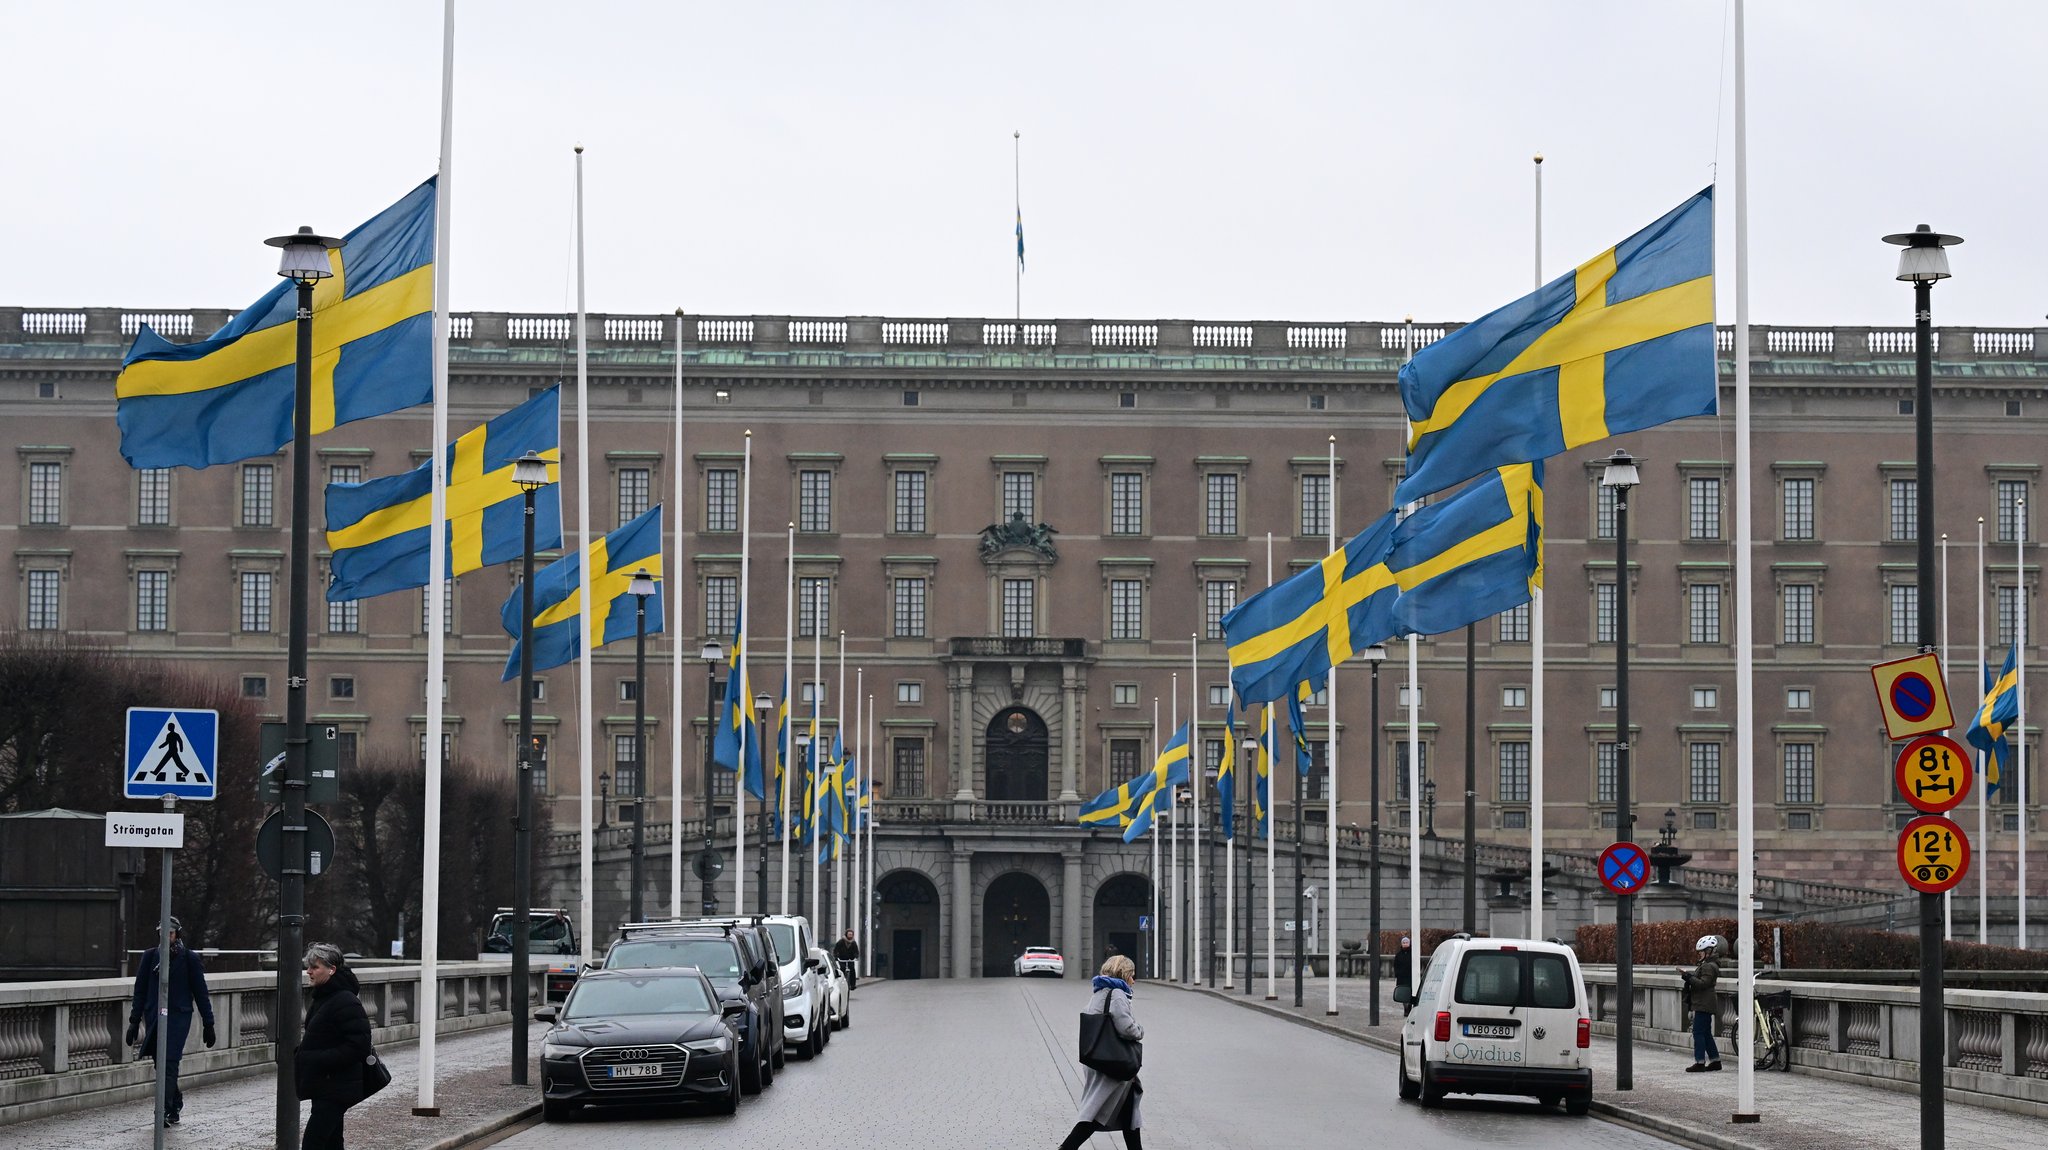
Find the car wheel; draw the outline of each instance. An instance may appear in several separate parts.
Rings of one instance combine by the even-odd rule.
[[[850,1011],[850,1002],[847,1014],[841,1020],[841,1025],[842,1029],[850,1029],[851,1024]]]
[[[559,1102],[543,1099],[542,1106],[542,1117],[544,1122],[559,1122],[568,1121],[575,1112],[580,1108],[577,1103]]]
[[[1427,1059],[1423,1058],[1420,1063],[1420,1101],[1425,1108],[1433,1108],[1441,1105],[1446,1092],[1434,1082]]]
[[[746,1095],[758,1094],[764,1088],[763,1062],[759,1055],[759,1051],[749,1043],[741,1047],[738,1055],[736,1073],[739,1089]]]
[[[771,1053],[771,1062],[773,1070],[781,1070],[787,1063],[787,1045],[786,1036],[780,1033],[778,1028],[777,1041]]]
[[[837,1016],[835,1012],[833,1015],[829,1016],[821,1030],[820,1039],[820,1050],[829,1045],[833,1033],[837,1028]]]
[[[815,1052],[813,1041],[815,1034],[815,1026],[811,1030],[807,1030],[803,1038],[797,1042],[793,1054],[799,1060],[809,1060],[814,1056]]]
[[[1415,1100],[1420,1094],[1420,1087],[1407,1073],[1405,1063],[1405,1056],[1397,1056],[1398,1096],[1405,1100]]]
[[[1583,1094],[1575,1094],[1568,1096],[1565,1100],[1565,1110],[1568,1115],[1582,1117],[1588,1115],[1590,1107],[1590,1092]]]
[[[1562,1094],[1550,1093],[1537,1096],[1537,1101],[1540,1106],[1547,1109],[1556,1107],[1562,1100]]]
[[[811,1054],[814,1058],[822,1055],[826,1044],[829,1031],[829,1023],[821,1025],[814,1021],[810,1036]]]

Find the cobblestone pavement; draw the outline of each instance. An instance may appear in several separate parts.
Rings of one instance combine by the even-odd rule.
[[[1624,1093],[1615,1090],[1615,1040],[1595,1035],[1592,1046],[1596,1113],[1662,1130],[1684,1140],[1723,1150],[1828,1150],[1848,1146],[1878,1150],[1919,1150],[1919,1095],[1797,1073],[1760,1072],[1755,1076],[1758,1124],[1733,1125],[1737,1086],[1731,1039],[1720,1038],[1727,1069],[1720,1074],[1686,1074],[1691,1051],[1637,1041],[1633,1050],[1633,1089]],[[1382,1023],[1377,1031],[1367,1025],[1369,983],[1363,979],[1338,980],[1338,1017],[1327,1017],[1327,980],[1313,979],[1304,984],[1304,1010],[1294,1010],[1291,979],[1281,979],[1277,1004],[1264,1002],[1265,981],[1261,978],[1248,998],[1240,987],[1226,997],[1257,1009],[1340,1030],[1392,1048],[1402,1015],[1391,999],[1392,982],[1382,982]],[[2040,1119],[1951,1101],[1945,1106],[1945,1131],[1950,1144],[1978,1150],[2039,1150],[2048,1140]],[[1392,1082],[1372,1084],[1392,1096]]]
[[[1080,1087],[1073,1051],[1085,986],[1073,979],[892,982],[862,987],[856,1027],[838,1034],[817,1063],[791,1063],[770,1089],[729,1118],[662,1110],[587,1111],[570,1122],[527,1129],[495,1145],[506,1150],[653,1150],[730,1135],[753,1145],[828,1144],[838,1148],[1051,1150],[1070,1127]],[[1202,996],[1140,984],[1135,1008],[1147,1028],[1144,1114],[1147,1149],[1383,1146],[1432,1138],[1434,1145],[1597,1148],[1669,1145],[1643,1133],[1510,1101],[1456,1101],[1431,1113],[1394,1099],[1392,1055]],[[1096,1135],[1090,1147],[1121,1147],[1116,1135]]]
[[[349,1150],[424,1150],[495,1120],[506,1119],[537,1103],[537,1086],[515,1087],[509,1083],[510,1030],[500,1027],[440,1039],[436,1046],[436,1101],[440,1116],[416,1119],[410,1112],[418,1101],[418,1046],[413,1043],[381,1047],[395,1077],[392,1085],[376,1097],[350,1110],[345,1124]],[[166,1131],[165,1146],[210,1150],[272,1150],[275,1146],[275,1077],[267,1073],[185,1086],[186,1101],[181,1124]],[[128,1150],[153,1146],[153,1100],[137,1099],[63,1115],[0,1126],[0,1146],[8,1150]],[[530,1082],[539,1083],[537,1058],[544,1025],[535,1025],[530,1032]],[[301,1123],[310,1107],[301,1103]]]

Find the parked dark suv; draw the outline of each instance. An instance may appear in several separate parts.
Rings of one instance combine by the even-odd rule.
[[[781,1015],[782,998],[779,973],[770,942],[759,928],[749,925],[698,925],[671,923],[649,923],[625,925],[622,937],[611,944],[601,963],[605,970],[693,967],[703,971],[724,1003],[746,1003],[747,1010],[735,1024],[742,1042],[738,1057],[741,1090],[751,1096],[773,1082],[774,1073],[785,1061]]]

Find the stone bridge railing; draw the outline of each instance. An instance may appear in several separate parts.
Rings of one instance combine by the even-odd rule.
[[[1910,1093],[1918,1089],[1919,987],[1759,979],[1759,992],[1791,991],[1791,1063],[1795,1070],[1846,1079]],[[2007,991],[1950,989],[1943,995],[1948,1022],[1944,1080],[1950,1097],[1971,1104],[2048,1117],[2048,995]],[[1633,976],[1635,1037],[1682,1049],[1691,1045],[1678,974],[1639,966]],[[1612,966],[1587,966],[1583,973],[1592,1002],[1595,1032],[1613,1036],[1621,1008]],[[1737,1013],[1732,977],[1721,981],[1719,1032],[1733,1034]]]
[[[123,1040],[133,979],[93,979],[0,984],[0,1124],[150,1096],[154,1088],[154,1062],[134,1060]],[[266,1071],[275,1061],[271,1022],[277,999],[274,973],[262,971],[208,975],[218,1040],[211,1051],[203,1045],[199,1026],[193,1026],[180,1073],[186,1083]],[[509,966],[502,962],[446,962],[438,965],[438,1032],[443,1034],[508,1024]],[[376,1044],[397,1043],[419,1037],[419,970],[416,964],[356,967]],[[528,981],[531,1000],[540,1001],[546,964],[537,964]],[[290,1006],[303,1014],[303,1001]]]

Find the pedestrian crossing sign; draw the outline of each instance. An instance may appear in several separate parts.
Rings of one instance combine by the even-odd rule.
[[[127,712],[124,796],[131,799],[157,799],[168,795],[191,800],[210,801],[216,798],[218,730],[218,711],[211,710],[132,707]]]

